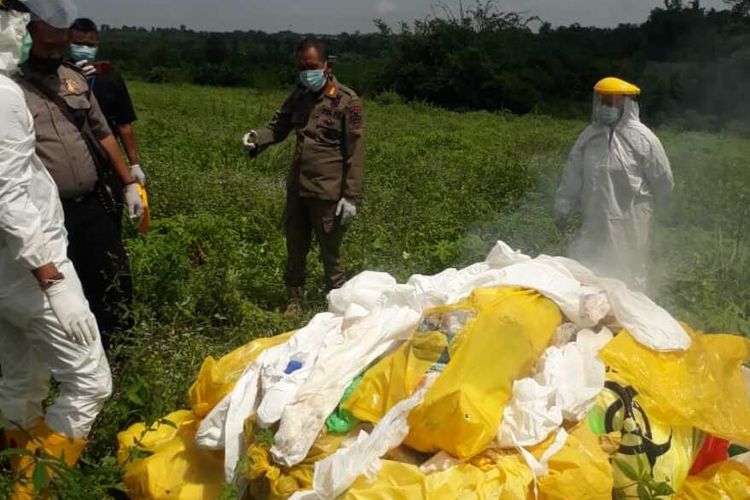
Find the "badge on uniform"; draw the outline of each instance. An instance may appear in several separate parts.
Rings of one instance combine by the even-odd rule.
[[[78,84],[75,80],[65,78],[64,81],[67,91],[71,93],[76,93],[80,90]]]

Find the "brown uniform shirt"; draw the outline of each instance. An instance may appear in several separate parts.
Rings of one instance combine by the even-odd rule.
[[[301,196],[326,200],[337,200],[342,197],[356,198],[362,195],[362,180],[364,165],[364,127],[361,102],[354,91],[340,84],[334,79],[322,92],[314,93],[301,87],[296,88],[276,113],[267,127],[256,131],[258,135],[258,152],[273,144],[282,142],[293,129],[296,135],[295,157],[287,184],[290,192],[297,193]]]
[[[44,75],[32,71],[26,64],[16,78],[17,82],[24,91],[27,103],[33,117],[36,134],[36,152],[57,184],[62,199],[70,198],[89,193],[93,190],[98,178],[95,164],[88,147],[78,128],[65,116],[57,105],[31,83],[31,78],[56,91],[66,101],[73,112],[85,114],[97,139],[102,139],[112,134],[96,99],[90,91],[85,77],[78,71],[66,65],[61,65],[56,75]]]

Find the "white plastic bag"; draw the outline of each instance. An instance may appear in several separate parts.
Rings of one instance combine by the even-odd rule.
[[[589,412],[597,396],[604,387],[605,379],[605,367],[602,361],[598,359],[598,351],[612,339],[612,333],[605,328],[598,334],[590,330],[583,330],[577,333],[576,341],[559,348],[553,346],[547,349],[539,361],[540,372],[533,378],[542,385],[554,389],[557,402],[564,420],[575,422],[582,420]]]
[[[598,334],[588,330],[578,331],[576,340],[559,347],[554,345],[545,350],[536,367],[536,374],[532,377],[514,381],[511,399],[503,410],[503,419],[498,430],[497,443],[504,448],[517,448],[535,445],[542,442],[566,420],[574,422],[582,420],[589,412],[605,383],[605,366],[598,357],[598,351],[612,339],[612,333],[604,327]]]
[[[419,470],[424,474],[430,474],[443,471],[460,464],[464,463],[470,459],[459,459],[446,452],[441,450],[419,466]]]
[[[576,261],[568,258],[542,255],[534,259],[513,250],[503,242],[498,242],[485,261],[494,269],[506,269],[510,266],[519,265],[542,265],[538,269],[553,269],[577,281],[585,288],[581,294],[588,297],[598,289],[605,292],[611,313],[622,326],[628,329],[637,341],[650,349],[662,352],[683,351],[690,347],[691,343],[690,337],[673,317],[644,294],[630,290],[627,285],[618,280],[600,277]],[[567,310],[568,299],[561,302],[553,295],[561,292],[552,290],[545,290],[536,283],[517,283],[515,284],[536,289],[559,305],[568,318],[580,326],[594,326],[591,322],[581,317],[581,309],[575,312]],[[593,307],[589,303],[587,311],[605,310],[605,306]],[[604,304],[603,300],[596,305]]]
[[[630,290],[624,283],[618,280],[600,277],[579,263],[574,260],[562,257],[541,256],[534,260],[541,262],[549,262],[567,270],[572,276],[583,284],[589,286],[597,287],[606,291],[612,314],[620,325],[627,329],[638,342],[650,349],[661,352],[678,351],[685,351],[691,346],[691,340],[688,334],[670,314],[655,303],[643,293]]]
[[[376,310],[343,331],[338,342],[321,350],[318,361],[309,377],[302,385],[293,399],[284,410],[271,454],[276,463],[291,467],[303,461],[328,417],[338,404],[348,384],[377,358],[409,338],[420,317],[420,313],[408,307],[389,307]]]
[[[389,274],[382,272],[364,271],[348,281],[340,288],[330,291],[327,298],[329,310],[333,313],[341,315],[348,321],[364,317],[375,309],[383,293],[396,287],[398,282]]]
[[[484,261],[492,268],[500,268],[519,263],[530,261],[532,258],[517,250],[513,250],[509,245],[502,241],[498,240]]]
[[[557,400],[556,388],[542,385],[532,378],[525,378],[514,382],[512,389],[512,397],[504,409],[503,416],[498,432],[497,441],[501,448],[513,448],[527,446],[532,446],[541,442],[551,433],[560,427],[563,421],[562,410]]]
[[[297,331],[287,342],[270,348],[262,352],[245,370],[238,380],[233,389],[206,417],[201,424],[196,434],[196,442],[200,447],[210,449],[225,449],[225,476],[228,481],[234,480],[237,464],[244,445],[243,433],[245,420],[257,411],[267,425],[278,420],[286,403],[292,399],[300,386],[310,374],[317,362],[318,352],[325,341],[339,334],[342,318],[329,313],[322,313],[315,316],[307,326]],[[292,360],[299,363],[299,368],[287,374],[283,373]]]
[[[227,396],[228,401],[224,426],[225,476],[228,482],[234,480],[237,463],[241,455],[244,443],[243,434],[244,420],[255,411],[259,398],[259,388],[260,370],[265,363],[269,362],[281,353],[281,346],[276,346],[262,352],[251,365],[250,369],[246,371],[237,383],[233,391]]]
[[[331,313],[322,313],[315,316],[309,324],[293,335],[289,341],[280,347],[279,354],[276,358],[262,367],[260,380],[262,399],[257,410],[257,422],[260,427],[266,428],[280,420],[283,411],[296,394],[299,388],[312,372],[317,361],[319,352],[326,339],[341,331],[342,318]]]

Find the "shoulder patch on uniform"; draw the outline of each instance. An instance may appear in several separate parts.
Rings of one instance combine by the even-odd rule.
[[[66,88],[69,93],[76,94],[80,92],[82,90],[77,82],[73,79],[69,78],[64,78],[63,81]]]
[[[88,81],[81,69],[67,62],[64,62],[61,68],[60,77],[67,91],[71,93],[80,93],[89,90]]]
[[[357,100],[351,103],[348,109],[348,117],[352,128],[357,129],[362,128],[363,124],[362,107],[361,102]]]

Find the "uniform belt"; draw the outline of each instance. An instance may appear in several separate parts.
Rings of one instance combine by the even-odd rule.
[[[96,198],[96,191],[92,191],[81,195],[74,197],[65,198],[61,199],[63,205],[68,207],[77,206],[84,204]]]

